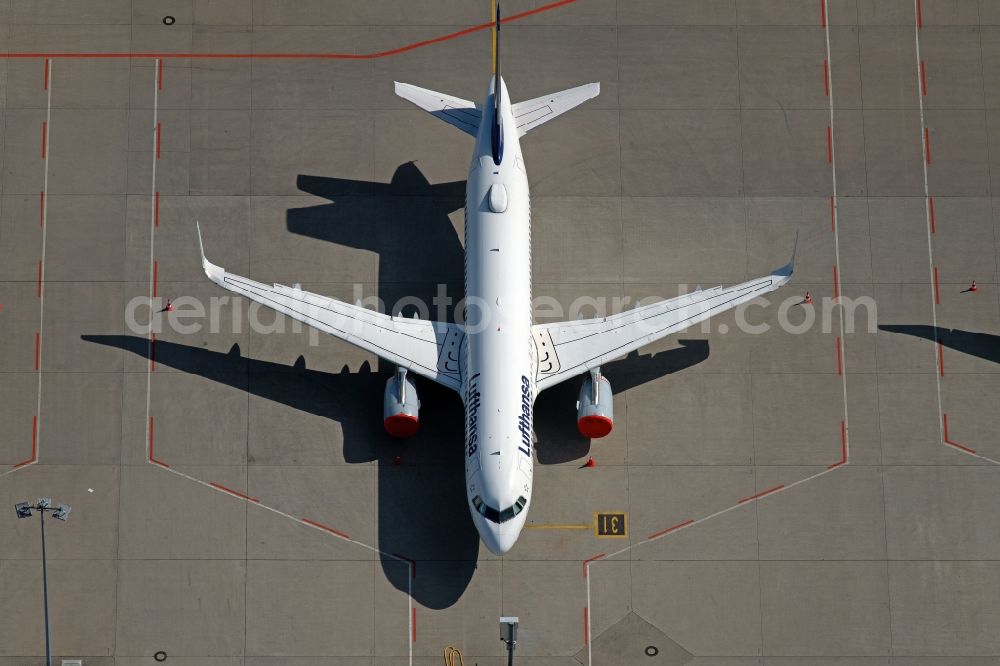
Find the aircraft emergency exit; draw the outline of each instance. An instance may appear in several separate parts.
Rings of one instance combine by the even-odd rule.
[[[792,273],[794,260],[768,275],[733,286],[705,289],[607,317],[537,325],[532,320],[529,186],[519,139],[599,93],[599,82],[513,104],[500,71],[499,45],[500,15],[498,6],[493,33],[493,72],[482,104],[398,82],[395,93],[476,139],[466,185],[465,256],[466,317],[462,325],[392,316],[289,286],[261,283],[229,273],[206,260],[199,230],[202,263],[207,276],[218,285],[380,356],[397,368],[384,388],[384,426],[391,435],[403,437],[416,433],[420,403],[414,374],[459,391],[465,408],[464,460],[467,503],[475,526],[489,550],[500,555],[512,549],[526,521],[531,502],[533,478],[533,407],[539,392],[572,377],[584,375],[577,404],[579,431],[589,439],[606,436],[613,428],[613,396],[611,386],[600,370],[602,364],[785,285]]]

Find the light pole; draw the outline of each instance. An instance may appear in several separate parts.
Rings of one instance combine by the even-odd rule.
[[[43,565],[43,591],[46,661],[46,666],[51,666],[50,635],[47,592],[47,570],[44,517],[46,511],[52,511],[52,517],[65,522],[72,509],[68,505],[62,504],[53,509],[51,498],[40,497],[33,506],[27,502],[21,502],[14,505],[18,519],[31,517],[32,507],[40,513],[42,561]]]
[[[501,635],[501,639],[506,645],[508,656],[508,666],[513,666],[514,652],[516,645],[517,629],[519,622],[519,617],[501,617],[500,622],[501,626],[507,628],[507,637]]]

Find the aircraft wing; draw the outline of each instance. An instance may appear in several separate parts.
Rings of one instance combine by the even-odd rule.
[[[202,265],[207,276],[218,285],[370,352],[388,361],[457,391],[461,390],[460,350],[464,337],[462,329],[454,324],[391,316],[296,288],[278,284],[264,284],[230,273],[208,261],[205,256],[199,226],[198,233]]]
[[[779,288],[790,280],[794,265],[794,254],[792,262],[766,276],[729,287],[720,286],[705,290],[701,290],[608,317],[532,326],[538,361],[536,380],[539,391],[597,367],[671,334],[680,332],[697,323]]]
[[[523,136],[528,132],[596,96],[600,93],[600,83],[590,83],[581,86],[514,104],[512,108],[519,136]]]

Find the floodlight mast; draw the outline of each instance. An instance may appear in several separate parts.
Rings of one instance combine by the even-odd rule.
[[[500,617],[500,624],[506,627],[507,631],[507,637],[501,636],[501,640],[506,644],[508,655],[508,666],[513,666],[514,651],[516,646],[517,627],[519,622],[519,618],[515,616],[513,617]]]
[[[31,508],[37,510],[40,516],[41,536],[41,547],[43,570],[43,592],[44,614],[46,659],[46,665],[51,666],[50,630],[49,619],[47,585],[47,566],[44,516],[46,511],[51,511],[54,518],[65,522],[68,518],[72,508],[62,503],[53,509],[51,498],[39,497],[34,506],[26,502],[20,502],[15,505],[16,514],[19,519],[31,517]]]

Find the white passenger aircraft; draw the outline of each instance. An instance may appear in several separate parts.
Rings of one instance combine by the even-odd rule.
[[[226,272],[206,259],[201,247],[203,267],[209,278],[217,284],[379,356],[397,367],[384,392],[384,426],[391,435],[405,437],[417,432],[419,402],[413,373],[459,391],[465,406],[465,471],[467,498],[473,522],[488,549],[499,556],[512,548],[525,524],[532,493],[533,404],[539,392],[569,378],[585,374],[577,403],[579,431],[589,439],[607,435],[613,427],[613,398],[609,381],[600,373],[600,365],[784,285],[790,279],[795,261],[763,277],[730,287],[714,287],[603,318],[536,325],[532,321],[529,188],[519,138],[600,93],[596,82],[513,105],[500,72],[498,50],[500,15],[498,7],[493,34],[493,72],[483,104],[396,82],[396,93],[476,139],[466,186],[465,237],[466,322],[462,325],[391,316],[289,286],[261,283]]]

